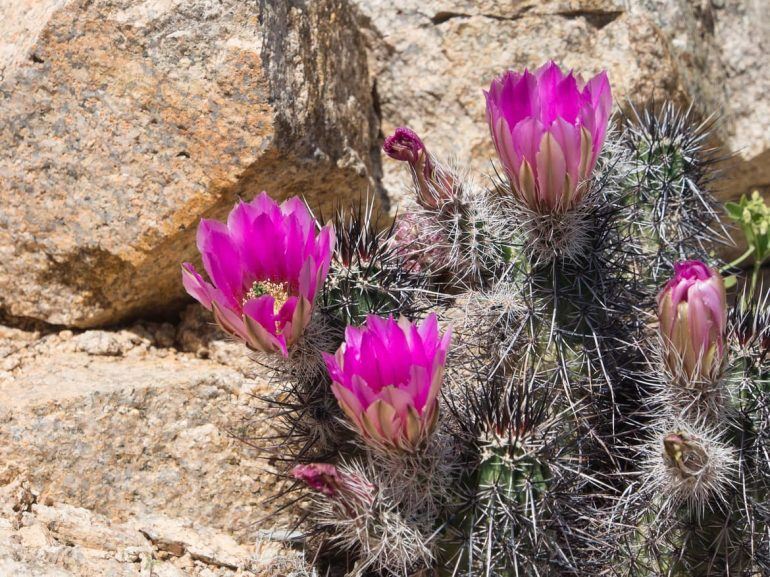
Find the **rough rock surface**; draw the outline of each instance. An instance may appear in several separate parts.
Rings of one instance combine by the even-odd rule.
[[[381,111],[384,135],[406,123],[423,135],[431,149],[445,158],[455,157],[478,173],[488,173],[493,152],[485,123],[483,90],[503,68],[537,67],[549,58],[589,74],[607,68],[618,103],[627,98],[636,103],[672,98],[684,104],[692,101],[707,114],[718,111],[724,118],[718,135],[729,151],[737,154],[722,192],[723,196],[737,196],[752,187],[770,186],[770,69],[767,65],[766,48],[770,41],[770,3],[759,0],[646,0],[637,3],[617,0],[407,0],[395,4],[385,0],[353,0],[359,9],[360,22],[367,35],[371,71]],[[402,174],[397,162],[383,161],[384,184],[396,206],[401,198]]]
[[[264,541],[242,546],[226,534],[187,520],[156,514],[143,519],[130,517],[122,524],[83,508],[55,502],[50,498],[40,499],[25,478],[12,468],[0,469],[0,575],[11,577],[276,577],[287,577],[292,567],[300,567],[298,554],[277,544]],[[278,573],[282,565],[287,571]]]
[[[287,518],[272,516],[268,524],[263,500],[275,491],[276,479],[268,462],[235,437],[239,435],[261,435],[267,431],[264,420],[254,422],[254,394],[265,393],[265,380],[249,372],[256,364],[245,359],[243,346],[200,334],[189,337],[190,319],[176,330],[170,325],[137,325],[117,332],[87,331],[75,334],[68,330],[43,336],[14,329],[0,330],[0,463],[18,471],[41,498],[93,510],[114,520],[158,514],[186,519],[230,533],[240,539],[253,539],[257,529],[288,528]],[[193,352],[178,351],[176,345],[195,342]]]
[[[643,0],[634,4],[634,11],[648,13],[664,31],[676,55],[683,82],[692,98],[705,113],[715,112],[721,115],[718,133],[729,151],[736,155],[734,162],[725,167],[724,195],[733,197],[756,187],[770,195],[770,73],[767,51],[770,40],[770,3],[760,0],[714,0],[695,2],[688,0]]]
[[[210,315],[197,305],[184,310],[180,324],[138,323],[119,330],[56,331],[44,333],[0,326],[0,575],[19,577],[129,577],[301,577],[305,575],[300,551],[285,548],[288,539],[296,540],[294,512],[274,513],[281,500],[265,505],[280,485],[273,468],[263,455],[242,441],[271,433],[254,396],[268,393],[266,379],[241,344],[229,340],[211,322]]]
[[[770,72],[763,50],[770,41],[770,4],[757,0],[520,0],[403,0],[312,0],[307,2],[212,0],[0,0],[4,18],[0,28],[0,312],[7,318],[28,317],[66,326],[94,327],[178,308],[183,297],[175,264],[194,255],[194,230],[199,217],[222,217],[238,195],[248,197],[265,188],[280,196],[302,192],[328,213],[333,201],[346,202],[381,184],[397,208],[404,175],[397,163],[380,159],[378,139],[402,123],[419,131],[436,153],[468,164],[478,174],[488,173],[493,153],[484,120],[483,88],[505,67],[537,66],[550,57],[589,74],[607,68],[619,102],[671,98],[724,116],[717,135],[733,156],[721,194],[731,198],[753,189],[770,190]]]
[[[328,214],[333,203],[358,196],[374,184],[379,156],[372,154],[377,129],[363,44],[345,0],[316,0],[306,3],[199,0],[0,0],[3,18],[0,28],[0,308],[7,316],[32,318],[59,325],[89,327],[113,323],[133,316],[167,311],[183,298],[178,262],[194,258],[194,231],[201,216],[222,218],[239,196],[247,198],[264,189],[279,197],[301,193]]]

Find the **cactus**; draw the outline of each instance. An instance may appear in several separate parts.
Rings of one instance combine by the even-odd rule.
[[[412,131],[406,128],[400,128],[386,140],[383,149],[393,159],[407,162],[413,178],[416,200],[411,217],[419,228],[419,236],[408,250],[413,254],[412,260],[418,260],[427,251],[442,256],[444,261],[431,267],[434,279],[449,278],[450,286],[486,286],[504,267],[510,240],[510,224],[493,191],[479,185],[465,170],[442,162],[430,154],[421,139]]]
[[[414,316],[426,294],[424,290],[426,283],[425,276],[400,248],[396,238],[397,229],[395,223],[383,229],[374,216],[374,200],[362,200],[357,207],[337,210],[333,223],[338,238],[331,264],[331,273],[322,295],[323,309],[326,317],[343,328],[349,324],[361,324],[368,313],[383,316],[399,313]]]
[[[756,280],[733,300],[720,271],[736,271],[709,254],[714,242],[728,241],[709,190],[720,151],[707,147],[713,120],[697,123],[695,110],[681,111],[669,103],[611,120],[611,92],[604,73],[586,82],[551,63],[533,73],[507,73],[494,81],[487,96],[487,120],[500,163],[486,181],[433,155],[416,133],[403,127],[384,141],[385,154],[407,167],[412,201],[390,227],[378,228],[371,203],[335,217],[336,243],[323,284],[299,335],[286,340],[286,352],[264,350],[259,358],[272,368],[273,391],[263,399],[276,417],[274,437],[249,442],[274,449],[268,453],[286,487],[286,502],[301,501],[308,559],[321,574],[518,577],[605,575],[628,577],[753,577],[770,574],[770,298]],[[759,198],[729,208],[753,236],[761,262],[764,209]],[[250,292],[243,299],[274,297]],[[282,337],[279,314],[274,335]]]
[[[721,157],[718,149],[711,147],[709,137],[716,122],[715,116],[711,116],[699,122],[692,107],[683,111],[668,101],[656,111],[650,108],[641,111],[632,107],[631,114],[624,119],[625,126],[620,144],[627,152],[628,173],[626,185],[636,198],[638,214],[636,219],[639,229],[637,237],[648,244],[648,250],[655,251],[658,255],[653,264],[655,273],[676,260],[707,259],[710,245],[729,242],[728,234],[718,222],[719,207],[709,191],[709,186],[718,175],[717,166]]]

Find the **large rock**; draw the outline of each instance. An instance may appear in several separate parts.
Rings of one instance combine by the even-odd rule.
[[[302,566],[297,553],[265,541],[246,545],[237,543],[230,535],[184,519],[155,514],[141,518],[132,516],[124,522],[115,522],[90,510],[52,501],[40,502],[24,477],[11,468],[3,467],[0,471],[0,575],[12,577],[284,577],[289,573],[276,571],[282,566],[288,569]]]
[[[666,34],[676,55],[683,81],[696,106],[705,113],[716,113],[719,117],[717,133],[734,159],[724,167],[726,179],[721,190],[725,197],[734,197],[756,187],[770,193],[770,71],[766,47],[770,44],[770,3],[750,0],[713,0],[698,2],[687,0],[643,0],[634,4],[634,11],[649,14]]]
[[[200,216],[222,218],[239,196],[247,198],[264,189],[279,197],[301,193],[328,214],[333,203],[358,197],[375,183],[380,156],[372,154],[377,128],[363,44],[345,0],[314,0],[307,3],[229,0],[3,0],[0,35],[0,310],[7,317],[27,317],[61,325],[90,327],[173,309],[183,297],[178,262],[195,257],[194,232]]]
[[[382,169],[378,148],[380,115],[383,134],[404,123],[420,131],[436,153],[465,162],[477,173],[489,172],[493,153],[484,120],[483,88],[504,68],[536,66],[551,58],[589,74],[607,68],[618,102],[672,99],[724,115],[716,136],[733,156],[720,194],[725,198],[770,187],[770,113],[767,99],[770,77],[762,49],[770,40],[770,5],[766,2],[663,0],[481,0],[331,0],[242,2],[235,0],[48,0],[4,1],[0,35],[0,316],[37,318],[49,323],[91,327],[139,315],[175,310],[182,296],[176,263],[194,255],[193,230],[200,216],[222,217],[235,199],[265,188],[280,196],[303,192],[327,214],[334,199],[351,200],[378,183]],[[383,183],[395,207],[402,198],[403,167],[385,161]]]
[[[190,342],[188,323],[180,326],[178,335],[170,325],[139,325],[115,332],[89,330],[76,335],[68,330],[44,335],[0,328],[0,467],[10,467],[24,477],[41,502],[61,502],[92,510],[117,522],[157,514],[182,518],[226,532],[243,541],[253,540],[259,529],[291,529],[292,521],[273,512],[276,505],[265,505],[278,486],[270,464],[237,436],[265,436],[269,431],[263,417],[254,421],[255,395],[267,393],[265,378],[252,373],[257,364],[242,362],[246,351],[242,345],[209,338],[194,346],[195,352],[180,352],[176,343]]]
[[[478,173],[489,173],[493,153],[486,125],[482,90],[505,68],[537,67],[550,58],[588,74],[607,68],[618,103],[673,99],[684,105],[693,100],[705,113],[718,112],[724,116],[717,135],[728,151],[736,154],[721,194],[725,197],[738,195],[752,187],[769,187],[770,179],[770,72],[764,48],[770,43],[770,3],[732,0],[645,0],[631,3],[621,0],[407,0],[395,4],[386,0],[353,0],[359,8],[360,22],[367,35],[371,70],[381,111],[384,134],[399,125],[408,124],[424,136],[432,150],[444,157],[455,157]],[[402,167],[388,160],[384,165],[384,185],[397,205],[401,197]]]

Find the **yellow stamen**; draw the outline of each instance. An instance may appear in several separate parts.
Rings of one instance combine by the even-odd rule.
[[[274,299],[274,314],[277,314],[288,300],[289,296],[286,283],[276,283],[272,281],[255,281],[249,291],[244,295],[243,302],[244,305],[250,300],[266,295],[271,295]]]

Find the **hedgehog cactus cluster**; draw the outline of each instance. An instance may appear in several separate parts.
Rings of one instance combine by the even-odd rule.
[[[208,281],[189,262],[183,265],[184,285],[226,331],[243,342],[270,371],[270,392],[259,400],[272,428],[262,437],[244,437],[274,469],[285,490],[270,502],[277,510],[293,509],[306,560],[292,575],[545,577],[550,576],[686,577],[770,575],[770,315],[767,293],[755,284],[742,294],[722,272],[737,272],[713,257],[715,245],[728,239],[709,187],[718,153],[705,147],[710,125],[669,104],[611,119],[612,92],[605,72],[587,80],[550,62],[532,72],[505,71],[485,92],[489,130],[499,163],[485,180],[457,164],[444,163],[411,129],[402,126],[384,141],[385,156],[404,165],[413,194],[390,227],[377,227],[372,203],[341,212],[324,226],[297,197],[279,204],[264,194],[235,206],[226,224],[203,220],[197,237]]]

